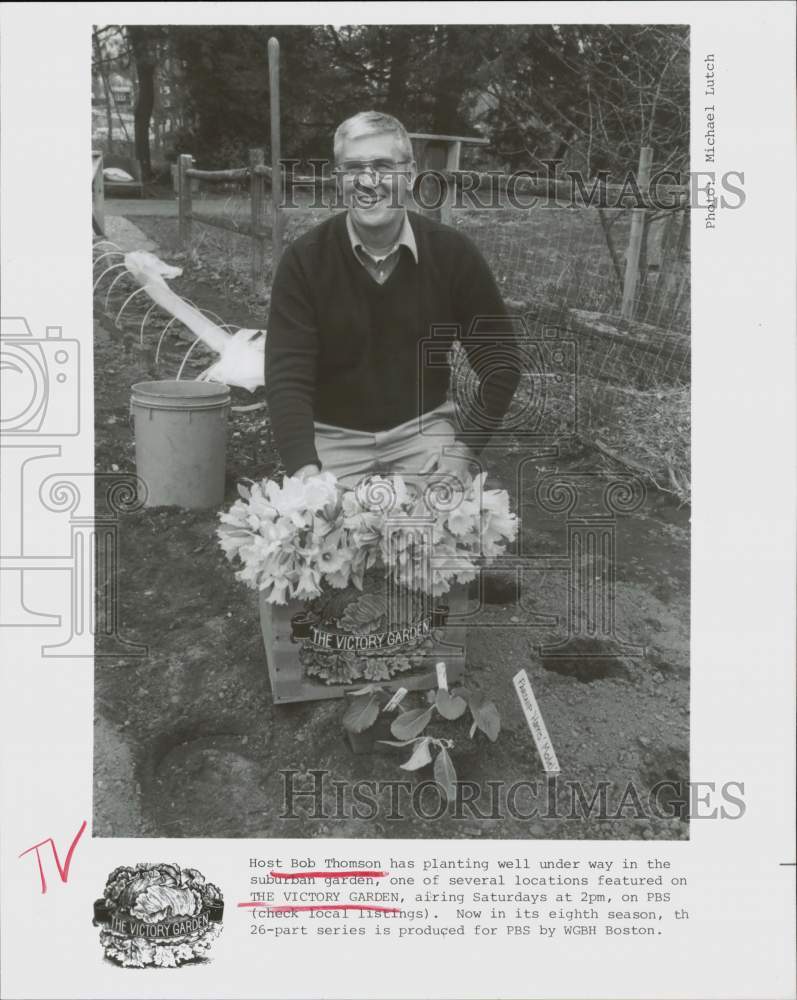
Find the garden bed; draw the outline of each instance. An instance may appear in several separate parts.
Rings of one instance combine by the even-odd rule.
[[[547,781],[514,691],[512,677],[521,666],[528,673],[563,770],[557,789],[559,817],[526,803],[514,814],[468,809],[430,822],[418,816],[405,796],[397,813],[386,807],[368,820],[338,809],[333,782],[393,781],[401,775],[390,755],[354,755],[342,739],[340,701],[275,706],[265,660],[257,596],[237,581],[216,540],[217,512],[151,508],[124,516],[119,523],[120,556],[117,576],[120,628],[125,638],[148,646],[144,658],[97,659],[95,682],[95,768],[94,831],[96,836],[192,837],[601,838],[687,838],[683,813],[659,818],[635,815],[633,808],[602,817],[572,815],[567,782],[581,782],[587,795],[604,781],[615,807],[631,780],[643,800],[659,780],[689,780],[689,515],[672,497],[651,490],[638,511],[618,519],[615,614],[621,637],[644,647],[646,656],[617,662],[611,672],[588,665],[576,676],[541,658],[539,647],[563,638],[550,616],[567,617],[568,580],[558,565],[568,555],[565,518],[539,509],[535,490],[540,478],[551,473],[600,473],[606,464],[594,450],[576,447],[559,456],[535,455],[521,438],[487,454],[489,472],[505,484],[523,521],[521,550],[541,558],[524,571],[519,599],[481,607],[469,621],[466,683],[495,701],[502,718],[501,739],[474,757],[467,776],[480,785]],[[135,449],[127,417],[131,384],[152,378],[172,378],[185,347],[154,364],[154,343],[140,341],[135,320],[118,328],[101,315],[94,329],[96,471],[122,475],[135,471]],[[198,270],[185,258],[186,272],[172,287],[236,325],[257,328],[265,323],[266,304],[246,296],[243,284],[232,283],[220,260],[205,259]],[[225,508],[236,498],[238,480],[280,474],[265,409],[230,415]],[[325,773],[317,814],[286,815],[285,789],[312,786],[312,771]],[[137,224],[160,245],[165,260],[175,250],[175,220],[136,218]],[[262,400],[241,391],[237,404]],[[200,370],[191,357],[186,372]]]

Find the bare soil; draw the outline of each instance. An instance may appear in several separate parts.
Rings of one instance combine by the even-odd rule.
[[[461,803],[433,821],[418,815],[412,804],[434,813],[434,789],[423,794],[391,754],[353,755],[339,724],[345,707],[340,700],[273,706],[260,630],[257,595],[238,583],[215,538],[218,512],[154,507],[123,516],[119,524],[119,627],[124,639],[146,646],[146,656],[96,658],[94,835],[108,837],[323,837],[575,839],[685,839],[689,766],[689,513],[670,496],[650,490],[636,512],[617,515],[614,612],[618,639],[644,648],[644,655],[595,656],[600,647],[585,641],[568,659],[543,656],[540,648],[566,638],[568,532],[564,514],[543,512],[536,491],[540,478],[551,471],[587,474],[588,509],[597,511],[607,482],[601,457],[575,443],[556,458],[530,455],[528,443],[516,439],[489,454],[488,469],[509,489],[522,521],[522,552],[533,557],[518,596],[505,577],[493,576],[490,599],[469,630],[467,682],[498,704],[503,728],[496,744],[478,741],[456,759],[460,780],[477,783],[483,793],[475,809]],[[94,328],[96,472],[122,475],[135,472],[135,445],[128,417],[131,384],[144,379],[173,377],[189,342],[169,341],[156,365],[154,355],[158,329],[140,338],[134,313],[117,328],[104,312],[100,295]],[[218,264],[208,259],[172,284],[179,293],[236,325],[257,328],[265,324],[266,301],[254,298]],[[281,472],[264,411],[232,414],[229,429],[225,507],[235,501],[237,479],[271,476]],[[522,667],[528,672],[562,769],[556,781],[545,776],[514,690],[511,677]],[[410,782],[392,809],[388,792],[378,796],[379,810],[368,819],[352,816],[350,799],[338,810],[333,782]],[[175,220],[135,219],[168,261],[176,254]],[[602,816],[574,807],[573,783],[581,783],[587,802],[603,787],[608,807]],[[321,800],[304,797],[287,809],[284,789],[309,787],[325,771]],[[499,783],[516,786],[513,811],[487,801]],[[659,799],[659,817],[649,809],[649,792],[664,781],[671,783]],[[248,404],[263,397],[236,391],[233,403]],[[201,368],[201,358],[192,358],[185,374]]]

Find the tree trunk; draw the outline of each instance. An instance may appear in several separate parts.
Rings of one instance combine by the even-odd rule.
[[[386,108],[388,112],[401,119],[406,110],[407,86],[409,71],[411,27],[398,25],[393,27],[390,37],[390,69],[386,102]],[[413,123],[409,123],[408,127],[412,131],[414,127]]]
[[[103,56],[98,37],[96,27],[93,32],[93,47],[98,69],[103,86],[108,134],[107,136],[108,152],[112,154],[113,134],[113,115],[110,90],[105,68],[103,64]]]
[[[138,80],[137,97],[134,115],[135,133],[135,154],[141,165],[143,182],[151,180],[152,174],[149,133],[155,97],[156,41],[145,26],[127,26],[136,68]]]
[[[438,70],[433,93],[433,101],[432,132],[438,134],[461,134],[461,125],[458,112],[461,92],[461,68],[458,60],[459,52],[457,26],[437,26],[436,55]]]

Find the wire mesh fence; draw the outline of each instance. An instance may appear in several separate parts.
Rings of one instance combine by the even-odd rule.
[[[522,317],[532,339],[552,330],[572,345],[576,378],[557,385],[548,380],[545,419],[553,437],[559,431],[595,446],[603,454],[648,475],[656,484],[685,500],[689,495],[690,276],[688,209],[646,212],[637,283],[629,315],[623,315],[623,289],[632,209],[606,209],[578,204],[573,207],[543,206],[527,209],[454,209],[450,224],[475,242],[488,262],[511,312]],[[193,197],[191,246],[187,248],[195,260],[209,262],[216,273],[243,286],[251,272],[251,238],[246,230],[251,218],[250,198],[233,187],[222,195],[199,192]],[[284,211],[284,241],[286,245],[339,208],[311,207],[309,195],[299,208]],[[539,408],[528,404],[541,383],[532,375],[522,379],[513,405],[539,416]],[[265,256],[270,272],[267,289],[274,272],[269,252]],[[192,371],[201,351],[185,369],[186,377]],[[265,227],[271,226],[270,209],[267,205]],[[262,308],[265,323],[268,292]],[[223,219],[224,229],[213,223]]]
[[[656,486],[687,502],[690,496],[690,383],[691,379],[689,213],[686,209],[649,215],[645,222],[638,278],[629,315],[622,316],[626,255],[632,210],[576,206],[531,209],[524,212],[502,210],[454,214],[453,223],[476,242],[490,265],[510,309],[523,316],[530,337],[543,337],[551,331],[573,346],[577,377],[557,383],[558,373],[547,380],[547,412],[538,432],[547,430],[553,439],[574,427],[577,438],[592,445],[603,456],[647,475]],[[526,407],[538,384],[532,376],[521,380],[514,407]]]

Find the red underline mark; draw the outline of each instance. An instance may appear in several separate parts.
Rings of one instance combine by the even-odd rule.
[[[286,873],[275,871],[270,871],[269,876],[276,878],[292,879],[307,878],[339,878],[362,877],[373,877],[378,878],[385,877],[390,873],[386,871],[360,870],[343,872],[341,871],[317,871]]]
[[[273,912],[299,912],[337,910],[372,911],[390,913],[398,913],[403,912],[397,907],[383,907],[374,905],[358,904],[315,904],[303,905],[281,904],[266,904],[255,902],[238,902],[238,908],[260,908],[269,910]]]

